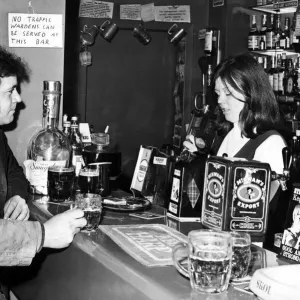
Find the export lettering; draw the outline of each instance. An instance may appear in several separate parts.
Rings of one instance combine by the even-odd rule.
[[[242,208],[251,209],[260,207],[259,206],[259,202],[248,204],[244,203],[240,201],[238,201],[237,203],[237,207],[238,206]]]

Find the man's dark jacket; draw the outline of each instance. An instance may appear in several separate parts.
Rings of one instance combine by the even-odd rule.
[[[28,194],[28,181],[27,181],[22,168],[18,163],[11,150],[7,142],[7,139],[2,129],[0,127],[0,217],[3,217],[3,208],[6,201],[14,195],[18,195],[27,200]]]

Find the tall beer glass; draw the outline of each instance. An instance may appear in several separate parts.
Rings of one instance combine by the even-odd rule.
[[[56,202],[63,202],[71,199],[72,194],[74,185],[75,171],[73,167],[65,168],[67,167],[57,166],[51,166],[48,170],[48,194],[51,201]]]
[[[87,193],[98,194],[99,192],[99,171],[97,167],[98,166],[89,167],[89,166],[80,170],[78,180],[78,184],[81,193]]]

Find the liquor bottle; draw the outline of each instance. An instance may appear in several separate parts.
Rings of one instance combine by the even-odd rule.
[[[220,31],[212,27],[210,27],[206,29],[205,36],[204,51],[206,55],[210,57],[210,56],[217,55],[218,45]]]
[[[69,121],[64,121],[63,126],[63,132],[67,137],[69,139],[71,132],[71,122]]]
[[[289,18],[285,18],[285,24],[284,29],[280,37],[280,48],[283,49],[290,49],[290,20]]]
[[[274,21],[274,14],[271,14],[270,17],[270,21],[268,25],[268,27],[266,33],[266,49],[271,50],[269,49],[274,49],[275,47],[273,43],[274,39],[274,26],[275,28]]]
[[[258,40],[260,36],[259,37],[259,32],[257,28],[256,17],[256,15],[253,15],[251,16],[252,20],[250,30],[248,36],[248,49],[251,51],[260,49],[259,48],[259,40]]]
[[[265,73],[268,73],[268,60],[266,56],[264,56],[263,59],[263,66]]]
[[[275,63],[275,56],[272,56],[271,59],[271,67],[268,72],[268,78],[271,86],[274,91],[273,83],[274,81]]]
[[[281,69],[280,71],[281,62],[281,58],[279,53],[276,58],[275,69],[274,68],[273,79],[273,90],[276,96],[279,92],[279,80]]]
[[[70,143],[66,136],[58,128],[59,113],[61,92],[61,85],[59,81],[44,81],[43,84],[44,88],[43,93],[43,120],[42,118],[43,129],[33,136],[28,145],[28,159],[24,163],[27,178],[30,183],[30,191],[33,193],[47,195],[47,184],[48,168],[53,165],[66,167],[69,165],[70,153]]]
[[[275,18],[275,23],[273,39],[273,49],[280,49],[280,39],[282,32],[280,25],[280,15],[276,15]]]
[[[289,59],[287,61],[287,66],[285,78],[284,83],[284,89],[285,95],[289,95],[289,96],[294,94],[295,90],[295,81],[294,83],[295,78],[292,61],[293,60]]]
[[[71,117],[71,125],[77,124],[78,126],[79,124],[79,117],[76,115],[75,115]]]
[[[264,14],[262,16],[262,22],[260,34],[259,49],[261,50],[265,50],[266,48],[266,40],[267,24],[267,16],[268,15]]]
[[[82,143],[79,131],[79,125],[75,123],[74,123],[72,124],[71,125],[71,133],[69,138],[71,146],[71,165],[74,167],[75,171],[75,176],[78,177],[80,169],[81,169],[84,163],[83,162],[82,153],[83,147],[83,143]]]

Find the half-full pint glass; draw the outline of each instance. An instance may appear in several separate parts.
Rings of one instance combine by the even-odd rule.
[[[239,279],[247,276],[248,274],[248,269],[250,264],[251,258],[251,238],[249,234],[244,232],[239,232],[233,231],[231,233],[233,240],[233,251],[232,266],[231,279]]]
[[[198,292],[209,294],[221,293],[227,290],[231,273],[232,255],[232,236],[227,232],[208,230],[193,230],[188,235],[188,244],[179,243],[173,247],[173,258],[174,264],[178,271],[185,276],[190,278],[191,287]],[[185,257],[188,258],[188,270],[182,265],[180,263]]]
[[[51,201],[56,202],[63,202],[70,199],[72,195],[74,185],[75,171],[73,167],[68,167],[70,168],[58,166],[51,166],[48,170],[48,194]]]
[[[96,166],[92,167],[88,167],[81,169],[79,175],[78,180],[78,184],[81,193],[91,193],[95,194],[99,193],[99,171]]]
[[[83,193],[77,193],[75,196],[75,207],[83,210],[84,212],[84,216],[87,221],[87,225],[82,229],[91,230],[95,230],[98,226],[100,222],[101,218],[102,210],[102,199],[100,195],[99,194]]]

